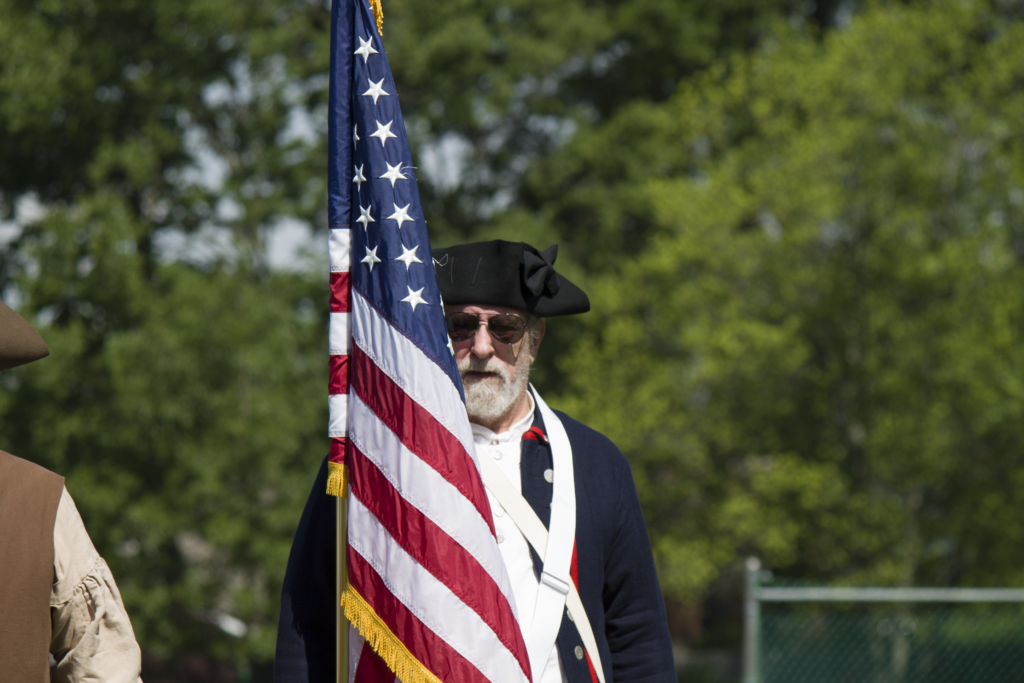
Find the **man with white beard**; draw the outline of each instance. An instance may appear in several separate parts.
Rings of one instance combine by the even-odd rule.
[[[523,634],[529,649],[534,683],[676,682],[663,603],[633,479],[624,456],[607,438],[560,412],[550,410],[529,383],[529,373],[545,334],[547,317],[584,313],[591,307],[586,294],[554,269],[557,245],[542,252],[524,243],[489,241],[433,250],[434,264],[445,305],[446,322],[465,391],[467,409],[492,512],[499,547],[509,573]]]
[[[543,252],[523,243],[490,241],[433,250],[434,266],[444,303],[447,328],[464,390],[482,478],[486,487],[497,541],[507,572],[535,683],[676,683],[665,613],[645,525],[627,460],[607,438],[560,412],[551,410],[529,383],[529,373],[545,334],[546,318],[587,312],[591,305],[585,293],[554,270],[557,246]],[[296,534],[283,589],[275,674],[277,683],[324,683],[334,680],[336,642],[334,593],[335,504],[325,492],[328,469],[324,461]],[[353,681],[393,681],[382,659],[360,658]],[[385,670],[374,673],[377,660]],[[444,683],[457,682],[451,674]]]

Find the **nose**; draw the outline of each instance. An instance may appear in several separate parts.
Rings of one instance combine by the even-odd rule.
[[[474,335],[471,350],[473,354],[479,358],[487,358],[494,354],[494,350],[492,340],[485,321],[481,321]]]

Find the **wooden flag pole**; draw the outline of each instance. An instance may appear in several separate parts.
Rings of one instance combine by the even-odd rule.
[[[337,632],[336,655],[336,683],[347,683],[348,637],[348,626],[341,603],[341,597],[347,578],[346,555],[345,551],[347,543],[347,509],[345,497],[336,497],[336,628]]]

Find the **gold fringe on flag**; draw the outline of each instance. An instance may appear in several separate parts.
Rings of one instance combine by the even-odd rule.
[[[327,494],[344,499],[347,488],[347,470],[343,464],[330,461],[328,461],[328,471],[329,471],[326,490]]]
[[[342,606],[348,620],[359,631],[388,666],[403,683],[442,683],[440,679],[431,672],[417,659],[410,652],[358,593],[350,585],[346,585],[342,597]]]
[[[376,22],[379,34],[382,36],[383,17],[382,0],[369,0]]]

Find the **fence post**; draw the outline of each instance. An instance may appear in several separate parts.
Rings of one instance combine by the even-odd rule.
[[[761,562],[755,557],[749,557],[745,562],[743,619],[744,623],[743,638],[743,683],[760,683],[760,663],[759,659],[760,621],[759,584]]]

